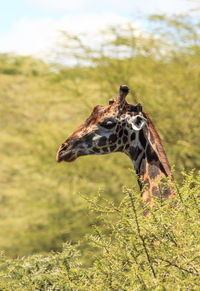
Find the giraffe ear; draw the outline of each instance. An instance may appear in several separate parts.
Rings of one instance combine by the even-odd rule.
[[[144,117],[140,115],[135,115],[137,116],[128,116],[127,118],[127,122],[131,125],[132,129],[136,131],[140,131],[147,123],[147,121]]]
[[[119,94],[117,98],[117,99],[119,103],[123,103],[125,99],[128,94],[130,89],[129,89],[127,85],[121,85],[119,90]]]

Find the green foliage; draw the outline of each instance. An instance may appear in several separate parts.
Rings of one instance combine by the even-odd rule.
[[[199,198],[200,180],[200,172],[195,178],[192,171],[190,174],[184,174],[184,183],[180,186],[176,185],[177,196],[170,201],[158,201],[154,209],[148,217],[143,216],[144,207],[140,197],[128,189],[124,191],[127,195],[118,208],[110,206],[110,211],[117,217],[116,222],[112,223],[108,217],[103,214],[104,227],[102,232],[96,229],[96,236],[91,237],[94,245],[99,247],[103,250],[102,256],[95,261],[96,281],[97,286],[103,286],[107,290],[151,290],[157,288],[156,290],[194,290],[200,285],[199,228],[200,202]],[[101,207],[96,209],[101,213]]]
[[[101,47],[93,49],[81,42],[79,36],[72,37],[64,33],[63,38],[65,54],[59,57],[74,57],[76,65],[72,67],[58,64],[48,64],[30,57],[22,57],[5,54],[0,54],[0,114],[1,118],[0,169],[0,249],[6,253],[1,266],[3,290],[56,290],[102,290],[109,289],[138,290],[151,289],[165,290],[184,289],[184,283],[194,290],[199,282],[198,234],[199,177],[191,174],[184,177],[180,174],[184,168],[188,171],[194,168],[196,173],[200,168],[200,136],[199,132],[200,116],[200,87],[199,24],[188,17],[170,18],[154,15],[148,24],[149,28],[148,32],[142,33],[130,25],[126,27],[113,27],[104,32],[103,37],[107,34]],[[128,102],[132,103],[141,102],[144,110],[149,113],[163,141],[164,146],[171,164],[175,166],[175,175],[177,182],[183,180],[182,186],[177,186],[177,195],[173,200],[160,206],[159,202],[151,216],[144,218],[141,199],[135,199],[137,190],[122,190],[123,186],[128,189],[137,184],[133,171],[128,170],[133,166],[125,155],[118,153],[111,155],[79,158],[75,163],[65,164],[56,164],[55,157],[59,146],[88,116],[95,105],[107,103],[109,98],[113,98],[123,82],[132,89],[128,97]],[[76,249],[67,244],[62,250],[62,244],[69,240],[72,246],[77,245]],[[96,236],[91,236],[93,224],[96,228]],[[98,192],[102,193],[96,200],[91,201]],[[64,260],[69,263],[70,269],[66,270]],[[88,201],[91,205],[92,211],[87,211]],[[81,254],[81,258],[77,258],[77,253]],[[90,239],[83,238],[86,234]]]
[[[71,289],[75,287],[81,283],[81,280],[84,275],[84,273],[79,266],[78,258],[79,254],[73,247],[68,244],[65,244],[61,253],[52,253],[47,257],[40,255],[32,256],[26,259],[18,259],[14,261],[9,261],[2,257],[1,263],[3,264],[3,268],[8,268],[7,273],[4,277],[4,279],[1,283],[0,287],[4,290],[67,290],[68,285]]]
[[[65,244],[61,252],[48,254],[48,256],[37,255],[21,259],[7,260],[3,255],[1,261],[1,275],[2,279],[0,287],[4,290],[155,290],[198,290],[200,282],[200,200],[199,196],[200,188],[200,171],[197,176],[192,172],[188,174],[183,173],[184,180],[182,185],[174,184],[177,194],[173,199],[166,201],[157,201],[155,207],[147,217],[142,214],[147,206],[143,204],[139,194],[130,189],[124,188],[125,197],[118,206],[111,202],[100,200],[99,196],[89,202],[91,211],[95,212],[102,226],[94,226],[94,234],[90,235],[87,239],[93,247],[100,249],[100,255],[94,255],[94,262],[90,268],[85,268],[81,263],[80,255],[75,247]]]
[[[16,56],[9,54],[3,53],[5,54],[0,54],[0,74],[11,75],[33,75],[31,76],[43,75],[47,74],[49,70],[49,68],[43,61],[33,58],[29,56],[28,57],[22,56]]]

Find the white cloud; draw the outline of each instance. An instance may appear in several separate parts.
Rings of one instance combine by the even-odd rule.
[[[129,20],[132,12],[142,11],[148,13],[171,12],[181,13],[187,10],[190,2],[186,0],[142,0],[138,1],[134,0],[107,0],[96,1],[96,0],[46,0],[26,0],[27,2],[40,8],[53,10],[54,9],[63,11],[74,10],[75,13],[66,14],[64,11],[62,14],[63,15],[60,19],[48,18],[38,19],[36,20],[22,19],[14,24],[12,28],[3,35],[0,36],[0,52],[5,52],[12,51],[24,55],[32,55],[43,56],[47,54],[51,48],[55,47],[55,43],[59,36],[58,30],[67,30],[67,31],[75,34],[84,33],[88,35],[86,39],[90,42],[94,43],[99,41],[99,37],[97,31],[104,29],[109,25],[113,25],[125,23]],[[86,13],[83,9],[89,10]],[[102,9],[106,10],[103,12],[100,10]],[[91,11],[96,9],[96,11]]]
[[[127,22],[127,19],[118,15],[112,14],[90,14],[86,15],[79,14],[81,15],[70,16],[66,16],[58,20],[53,19],[49,18],[37,20],[32,21],[27,19],[21,20],[15,24],[13,28],[3,36],[1,36],[0,41],[0,51],[3,52],[11,51],[23,55],[36,55],[41,56],[46,54],[51,48],[55,47],[57,39],[58,39],[60,30],[65,30],[73,34],[79,34],[85,33],[87,36],[87,40],[95,42],[98,38],[98,31],[105,29],[109,25],[122,24]]]
[[[83,9],[86,4],[87,4],[88,0],[73,0],[75,1],[69,0],[71,1],[67,0],[27,0],[25,1],[29,3],[32,5],[42,9],[48,10],[59,10],[61,11],[64,10],[66,11],[77,10],[75,11]]]
[[[191,8],[197,7],[197,3],[195,1],[187,0],[139,0],[141,1],[133,0],[80,0],[26,0],[26,2],[37,8],[46,10],[47,11],[54,11],[67,12],[74,11],[78,12],[83,11],[86,13],[93,12],[108,12],[122,14],[126,13],[129,16],[138,12],[155,14],[156,13],[170,13],[168,14],[177,13],[184,13],[188,12]]]
[[[171,14],[180,14],[189,13],[190,9],[191,9],[197,6],[196,5],[192,0],[149,0],[151,1],[145,0],[140,0],[139,3],[138,7],[140,11],[140,12],[144,12],[150,14],[162,13]]]
[[[36,21],[30,21],[25,19],[17,22],[11,30],[1,37],[0,41],[0,45],[1,51],[9,51],[27,55],[32,54],[36,54],[44,50],[48,45],[51,41],[55,28],[56,24],[54,20],[50,19],[44,19]]]

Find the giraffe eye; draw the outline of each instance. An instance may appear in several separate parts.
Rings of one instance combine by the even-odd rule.
[[[110,129],[114,127],[116,124],[116,122],[111,120],[106,120],[108,121],[104,121],[100,123],[100,126],[106,128],[106,129]]]

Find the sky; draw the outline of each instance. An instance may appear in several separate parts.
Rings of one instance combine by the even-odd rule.
[[[142,28],[144,24],[144,17],[139,17],[151,14],[164,13],[169,15],[174,14],[186,13],[199,5],[200,0],[2,0],[0,4],[0,52],[11,52],[22,55],[32,55],[41,57],[48,53],[55,46],[58,39],[60,30],[64,30],[76,34],[83,33],[94,36],[98,31],[103,29],[109,25],[122,24],[128,22],[133,22],[138,28]],[[194,13],[200,13],[199,11]]]

